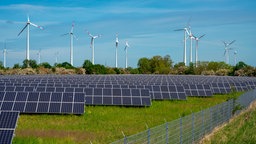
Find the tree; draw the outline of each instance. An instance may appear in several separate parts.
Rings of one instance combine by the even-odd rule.
[[[141,74],[147,74],[151,73],[150,59],[149,61],[149,59],[144,57],[144,58],[139,59],[138,63],[137,66],[138,64],[138,69]]]
[[[44,62],[38,65],[41,66],[45,68],[49,68],[49,69],[53,67],[47,62]]]
[[[4,62],[0,61],[0,69],[4,69],[3,63]]]
[[[190,61],[188,69],[185,71],[185,74],[195,74],[194,64],[191,62]]]
[[[82,67],[86,70],[86,74],[92,74],[93,72],[93,65],[90,60],[85,60]]]
[[[30,67],[33,68],[37,68],[38,66],[36,60],[29,60],[25,59],[23,62],[22,68],[26,68]]]
[[[14,64],[13,69],[17,69],[22,67],[17,63],[18,64]]]

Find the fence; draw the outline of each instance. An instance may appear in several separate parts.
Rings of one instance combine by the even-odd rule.
[[[189,115],[170,122],[166,122],[166,123],[146,130],[137,134],[129,136],[124,136],[124,138],[114,142],[111,144],[151,144],[149,143],[156,144],[187,144],[196,143],[206,134],[211,132],[215,127],[220,125],[228,121],[233,115],[233,114],[237,114],[241,112],[240,108],[244,108],[249,106],[252,101],[256,100],[256,90],[253,90],[246,93],[239,97],[237,100],[231,99],[228,101],[209,108],[196,113],[193,113]]]

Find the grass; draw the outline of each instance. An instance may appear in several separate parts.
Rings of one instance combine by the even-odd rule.
[[[79,116],[75,115],[32,115],[22,114],[19,119],[14,138],[13,143],[23,144],[24,143],[28,144],[31,143],[46,143],[50,144],[61,143],[89,143],[91,142],[95,144],[100,143],[109,143],[119,139],[123,138],[122,131],[128,136],[146,130],[147,126],[152,127],[162,124],[166,121],[171,121],[183,116],[190,114],[212,106],[225,101],[231,97],[236,97],[242,94],[241,92],[239,93],[234,93],[227,95],[217,95],[207,98],[190,97],[185,101],[153,101],[151,107],[130,107],[108,106],[86,106],[84,115]]]
[[[256,142],[256,135],[255,131],[256,123],[256,102],[254,102],[250,107],[250,108],[241,114],[239,116],[232,119],[231,119],[230,123],[227,124],[217,129],[211,134],[204,139],[203,139],[202,143],[209,144],[220,144],[218,143],[227,144],[232,144],[236,143],[241,144],[255,144]]]

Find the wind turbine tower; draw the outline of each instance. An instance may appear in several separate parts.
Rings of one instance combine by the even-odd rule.
[[[205,36],[205,35],[206,34],[202,35],[199,37],[193,36],[196,42],[196,47],[195,54],[195,58],[196,68],[198,65],[198,43],[201,38]]]
[[[92,63],[94,66],[94,41],[95,39],[100,37],[102,35],[95,35],[97,36],[92,35],[89,31],[88,34],[91,38],[91,43],[90,47],[92,48]]]
[[[229,50],[233,49],[232,48],[228,47],[236,41],[236,40],[231,41],[233,42],[228,43],[224,41],[223,42],[225,47],[225,51],[224,54],[226,58],[226,63],[229,64]]]
[[[74,23],[73,21],[71,29],[69,33],[63,34],[63,36],[66,35],[70,35],[70,63],[73,67],[73,42],[74,36],[76,39],[76,37],[73,32],[74,28]]]
[[[117,55],[118,49],[118,45],[119,41],[118,38],[118,34],[116,34],[116,47],[115,60],[115,66],[117,69],[118,66],[118,62],[117,57],[118,53]]]
[[[237,63],[237,51],[234,51],[234,65],[238,64]]]
[[[29,54],[30,46],[30,40],[29,42],[30,38],[30,25],[31,25],[40,29],[43,30],[44,28],[35,24],[31,22],[30,21],[29,17],[27,17],[27,22],[25,26],[20,32],[18,35],[19,36],[27,27],[27,42],[26,55],[26,59],[29,60],[30,58]]]
[[[195,38],[192,33],[190,25],[189,26],[187,30],[186,30],[188,35],[190,39],[190,64],[192,61],[192,54],[193,52],[192,51],[193,39],[195,39]]]
[[[126,57],[125,64],[125,68],[129,67],[128,66],[128,54],[127,56],[128,52],[128,48],[130,47],[128,43],[128,41],[126,41],[125,45]]]
[[[58,61],[58,58],[59,52],[56,52],[55,55],[55,62],[57,65]]]
[[[184,47],[183,60],[184,64],[187,65],[186,51],[186,47],[187,33],[187,28],[186,27],[182,29],[177,29],[173,31],[184,31]]]
[[[38,56],[38,64],[42,63],[41,62],[41,50],[39,50],[37,54]]]
[[[4,64],[4,68],[6,68],[6,57],[7,51],[6,46],[6,42],[5,40],[4,45],[3,55],[4,61],[3,59],[4,63],[2,64]]]

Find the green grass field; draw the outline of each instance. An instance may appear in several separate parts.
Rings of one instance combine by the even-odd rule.
[[[45,143],[49,144],[53,143],[88,143],[92,142],[93,144],[100,143],[109,143],[119,139],[123,138],[122,131],[128,136],[146,130],[146,125],[153,127],[162,124],[166,121],[172,121],[182,116],[190,114],[212,106],[225,101],[231,97],[240,95],[243,93],[235,93],[227,95],[218,95],[208,98],[189,97],[186,101],[153,101],[151,107],[130,107],[108,106],[85,106],[85,114],[80,116],[74,115],[35,115],[21,114],[18,121],[18,125],[15,132],[15,136],[12,143]]]
[[[222,128],[217,129],[215,132],[203,140],[202,143],[209,144],[220,144],[218,143],[227,144],[255,144],[256,142],[256,135],[255,131],[256,125],[256,102],[254,102],[249,109],[237,117],[232,119],[231,122]]]

